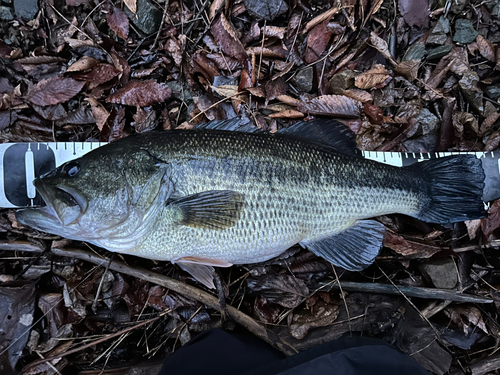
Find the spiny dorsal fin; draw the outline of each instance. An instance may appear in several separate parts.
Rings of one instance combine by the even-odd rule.
[[[240,218],[244,207],[244,195],[230,190],[215,190],[202,192],[180,198],[169,203],[169,206],[173,209],[179,210],[179,217],[178,222],[179,224],[196,228],[211,229],[225,229],[234,226]]]
[[[211,130],[215,130],[234,131],[246,133],[251,133],[259,131],[259,128],[253,125],[247,120],[246,123],[242,118],[236,117],[234,118],[220,121],[216,120],[205,123],[200,124],[195,127],[195,130],[201,130],[206,129]]]
[[[316,119],[308,121],[301,121],[287,128],[284,128],[278,131],[277,134],[284,134],[293,136],[299,138],[308,139],[333,149],[338,152],[346,155],[359,156],[361,155],[357,147],[355,134],[345,125],[335,120],[329,119]]]
[[[357,222],[352,226],[342,232],[333,235],[316,241],[310,241],[304,240],[300,244],[315,254],[327,260],[333,264],[350,271],[359,271],[364,269],[373,263],[381,248],[385,234],[385,229],[384,225],[373,220],[363,220]]]

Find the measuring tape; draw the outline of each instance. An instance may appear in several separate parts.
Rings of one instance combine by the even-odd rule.
[[[43,205],[43,201],[32,183],[34,179],[54,169],[58,166],[73,159],[78,158],[91,151],[107,143],[101,142],[50,142],[48,143],[8,143],[0,144],[0,186],[0,208],[14,208]],[[486,203],[500,197],[500,152],[450,152],[428,153],[402,153],[392,152],[362,151],[363,157],[379,162],[395,166],[402,167],[426,160],[452,155],[463,154],[471,154],[481,159],[486,176],[483,199]]]

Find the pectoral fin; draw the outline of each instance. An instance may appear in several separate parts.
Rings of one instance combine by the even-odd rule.
[[[203,258],[192,256],[184,257],[172,261],[172,263],[178,264],[181,269],[187,272],[192,275],[195,279],[210,289],[214,289],[215,287],[213,279],[214,268],[211,266],[226,267],[230,267],[232,264],[222,260],[216,260]]]
[[[317,255],[322,257],[335,265],[350,271],[360,271],[372,264],[381,249],[385,233],[385,228],[381,223],[371,220],[365,220],[357,222],[352,226],[344,231],[322,239],[314,241],[302,241],[300,244]]]
[[[222,190],[218,191],[207,191],[183,197],[172,202],[168,205],[173,209],[178,209],[178,223],[184,225],[196,228],[211,229],[225,229],[234,226],[240,218],[244,207],[244,196],[238,192],[227,190]]]

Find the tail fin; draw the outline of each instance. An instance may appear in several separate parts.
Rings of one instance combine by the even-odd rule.
[[[407,168],[418,174],[420,178],[427,182],[427,192],[428,198],[423,204],[417,218],[424,221],[444,224],[482,218],[487,216],[485,211],[482,197],[483,193],[485,175],[483,170],[481,161],[474,155],[455,155],[415,164]]]

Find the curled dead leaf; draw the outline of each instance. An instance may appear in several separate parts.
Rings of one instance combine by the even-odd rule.
[[[322,115],[336,117],[345,117],[347,118],[360,116],[360,111],[361,103],[353,99],[343,95],[323,95],[315,98],[307,102],[298,101],[297,108],[300,112],[317,115]]]
[[[361,89],[381,88],[385,86],[389,83],[392,78],[388,71],[384,66],[379,64],[375,64],[371,69],[367,71],[362,73],[355,77],[355,86]]]

